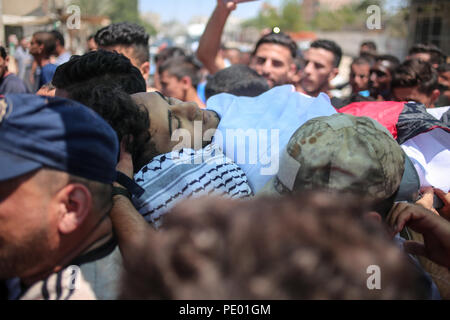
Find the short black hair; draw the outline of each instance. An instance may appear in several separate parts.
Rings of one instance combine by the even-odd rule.
[[[335,68],[339,67],[342,56],[342,50],[340,46],[335,42],[331,40],[323,39],[318,39],[311,43],[310,47],[313,48],[319,48],[332,52],[334,57],[334,61],[333,64]]]
[[[54,30],[50,32],[54,35],[54,36],[57,42],[58,40],[60,44],[63,48],[65,45],[65,40],[63,35],[58,30]]]
[[[103,48],[121,45],[127,47],[132,47],[134,50],[134,56],[141,64],[150,60],[149,46],[149,35],[142,26],[134,23],[124,22],[120,23],[115,23],[98,30],[95,36],[95,41],[98,45],[98,46]]]
[[[192,85],[196,89],[201,79],[200,73],[201,67],[200,63],[192,56],[179,56],[177,57],[173,57],[165,61],[158,69],[159,75],[161,75],[166,71],[169,75],[174,76],[179,80],[186,76],[187,76],[191,79]]]
[[[351,65],[363,65],[367,64],[371,66],[373,66],[375,59],[374,59],[367,55],[362,55],[364,56],[359,56],[353,59]]]
[[[265,92],[270,89],[266,79],[257,73],[256,71],[245,65],[233,65],[229,67],[221,70],[208,78],[205,90],[205,97],[208,99],[213,96],[220,93],[229,93],[238,96],[242,96],[255,97]]]
[[[80,86],[84,86],[88,83],[93,87],[99,84],[115,84],[121,87],[126,93],[131,94],[141,92],[146,92],[146,83],[140,71],[132,64],[128,58],[121,54],[100,49],[100,50],[90,52],[81,56],[75,55],[67,62],[61,65],[57,68],[52,81],[57,88],[70,92]]]
[[[429,95],[436,89],[438,88],[438,72],[434,69],[430,63],[416,59],[412,59],[404,62],[394,71],[393,75],[392,84],[391,83],[392,88],[405,87],[414,87],[418,86],[419,92]]]
[[[430,54],[430,63],[433,64],[440,64],[445,63],[446,56],[445,55],[440,48],[433,44],[429,44],[417,43],[419,44],[414,44],[409,51],[409,55],[411,55],[419,53],[425,53]]]
[[[369,49],[375,52],[377,49],[377,47],[374,41],[366,40],[368,41],[363,41],[360,46],[360,47],[365,46],[369,47]]]
[[[2,46],[0,46],[0,54],[1,58],[6,59],[7,55],[6,49]]]
[[[164,62],[171,58],[182,56],[187,56],[186,52],[183,48],[177,47],[169,47],[165,48],[155,56],[155,63],[162,65]]]
[[[295,59],[297,55],[298,47],[294,40],[288,35],[282,32],[277,33],[273,32],[270,33],[260,38],[256,45],[252,55],[255,56],[258,49],[260,45],[268,43],[269,44],[277,44],[285,47],[288,48],[291,54],[292,59]]]
[[[55,52],[56,46],[56,39],[53,33],[45,31],[38,31],[33,34],[33,38],[34,37],[36,42],[40,45],[44,45],[44,53],[46,57],[50,57]]]

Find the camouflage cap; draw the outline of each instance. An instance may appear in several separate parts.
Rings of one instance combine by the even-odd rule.
[[[399,188],[404,170],[405,157],[404,152],[388,131],[380,124],[374,120],[367,117],[358,117],[346,114],[336,114],[326,117],[319,117],[309,120],[294,133],[280,159],[280,168],[278,173],[264,188],[260,193],[267,194],[281,194],[303,189],[316,189],[335,190],[367,195],[376,200],[384,200],[393,195]]]

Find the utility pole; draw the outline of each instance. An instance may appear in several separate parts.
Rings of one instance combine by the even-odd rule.
[[[5,34],[5,33],[3,21],[3,5],[2,0],[0,0],[0,45],[4,46],[6,49]]]

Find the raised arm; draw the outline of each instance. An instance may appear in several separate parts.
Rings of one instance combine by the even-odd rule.
[[[203,64],[211,74],[213,74],[226,67],[223,58],[218,54],[220,47],[223,30],[229,15],[236,7],[236,2],[232,1],[226,3],[222,0],[217,0],[217,4],[215,9],[208,22],[204,32],[200,40],[198,48],[196,53],[197,57]]]

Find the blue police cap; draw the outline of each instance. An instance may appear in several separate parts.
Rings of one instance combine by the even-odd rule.
[[[10,94],[0,98],[0,181],[8,180],[25,174],[43,167],[48,167],[87,179],[110,184],[116,179],[116,168],[119,150],[118,138],[114,130],[97,114],[92,110],[81,104],[71,100],[60,98],[50,98],[27,94]]]

